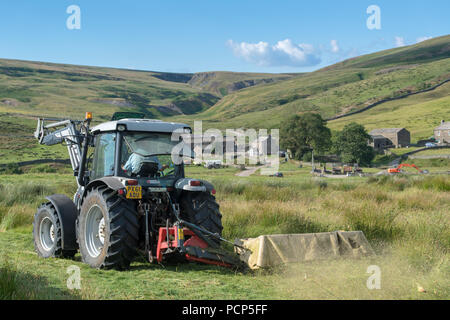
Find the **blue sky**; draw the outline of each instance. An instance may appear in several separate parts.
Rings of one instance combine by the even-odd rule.
[[[221,70],[255,72],[300,72],[311,71],[349,57],[414,43],[422,39],[450,34],[450,0],[418,1],[384,1],[378,0],[312,1],[290,0],[267,1],[263,0],[138,0],[119,1],[87,0],[56,0],[52,1],[20,0],[0,2],[0,58],[19,59],[74,64],[175,72],[192,72]],[[70,15],[65,10],[71,5],[77,5],[81,11],[81,29],[69,30],[65,24]],[[378,5],[381,15],[381,29],[369,30],[365,24],[370,15],[365,12],[370,5]]]

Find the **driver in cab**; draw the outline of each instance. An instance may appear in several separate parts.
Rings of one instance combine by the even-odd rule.
[[[136,153],[132,152],[130,156],[127,161],[123,166],[122,164],[122,169],[126,172],[137,174],[137,171],[143,161],[149,161],[154,162],[158,164],[158,171],[162,171],[169,167],[168,166],[167,164],[161,165],[161,164],[157,156],[149,156],[145,157]]]

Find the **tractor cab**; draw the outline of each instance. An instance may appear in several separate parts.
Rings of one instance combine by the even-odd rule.
[[[168,123],[151,119],[123,119],[104,123],[91,128],[94,149],[89,160],[89,182],[104,177],[112,176],[142,180],[157,179],[167,185],[173,185],[177,179],[184,178],[184,171],[183,160],[187,157],[192,157],[191,147],[184,142],[183,135],[192,133],[190,127],[180,123]]]

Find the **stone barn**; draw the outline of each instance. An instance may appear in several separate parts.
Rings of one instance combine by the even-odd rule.
[[[379,141],[381,146],[383,143],[385,146],[384,148],[392,147],[401,148],[410,145],[411,140],[410,137],[410,132],[404,128],[384,128],[380,129],[375,129],[369,132],[373,139]],[[383,137],[388,140],[382,140],[381,137]]]
[[[393,146],[392,142],[387,138],[383,136],[379,135],[376,135],[372,136],[372,141],[370,145],[375,149],[378,150],[382,150]]]

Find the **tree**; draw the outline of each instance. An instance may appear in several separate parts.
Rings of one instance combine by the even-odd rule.
[[[331,133],[330,129],[326,127],[326,121],[317,113],[308,112],[303,114],[294,116],[287,120],[285,124],[281,129],[281,135],[280,139],[283,146],[291,150],[295,158],[300,159],[307,153],[313,149],[315,153],[321,153],[327,151],[331,145]]]
[[[367,144],[371,138],[371,137],[362,125],[352,122],[344,127],[342,131],[336,132],[333,136],[333,152],[340,156],[342,161],[346,163],[358,163],[358,165],[370,165],[375,155],[373,148]]]

